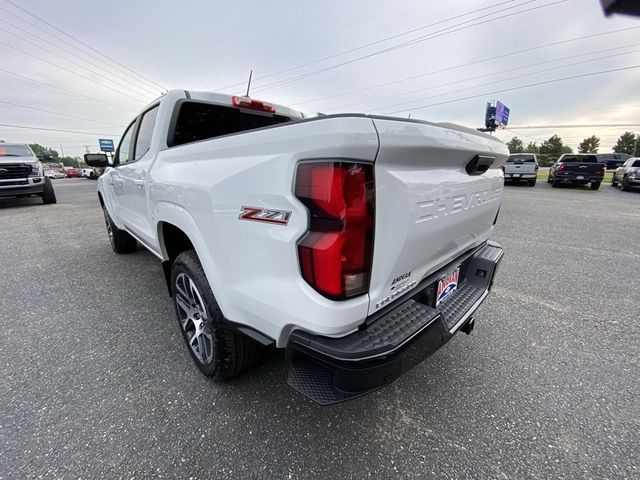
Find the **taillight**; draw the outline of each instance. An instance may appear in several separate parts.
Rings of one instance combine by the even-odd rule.
[[[274,113],[276,112],[276,108],[273,104],[258,100],[247,97],[232,96],[232,102],[234,106],[244,108]]]
[[[303,163],[298,166],[294,194],[309,208],[310,222],[307,232],[298,243],[299,262],[303,278],[317,291],[330,299],[343,299],[368,292],[372,263],[374,216],[374,191],[373,164],[330,162]]]
[[[606,164],[601,164],[601,173],[604,175],[606,172]]]
[[[563,172],[564,170],[564,164],[562,163],[560,163],[558,167],[557,172]]]
[[[539,169],[539,166],[537,165],[535,165],[534,170],[535,173],[537,173]]]

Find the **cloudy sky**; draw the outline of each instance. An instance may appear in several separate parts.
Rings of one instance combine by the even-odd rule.
[[[558,132],[574,149],[581,139],[594,133],[602,138],[600,152],[607,152],[623,130],[640,131],[640,67],[640,50],[640,17],[603,16],[599,0],[473,0],[443,2],[362,0],[284,1],[173,1],[113,0],[105,2],[70,0],[0,0],[0,140],[47,144],[69,155],[82,155],[86,145],[96,152],[98,137],[117,138],[136,112],[167,88],[201,89],[233,93],[242,91],[250,69],[254,70],[252,96],[313,112],[359,112],[389,114],[436,121],[451,121],[473,127],[482,126],[486,100],[499,99],[511,108],[510,126],[636,124],[631,127],[516,129],[497,133],[505,141],[515,134],[526,140],[542,140]],[[71,131],[79,133],[36,130],[32,127]]]

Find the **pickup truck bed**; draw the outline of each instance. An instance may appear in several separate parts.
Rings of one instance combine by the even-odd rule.
[[[120,145],[113,164],[99,180],[99,194],[112,244],[117,252],[132,251],[138,241],[161,259],[184,337],[198,367],[205,373],[224,380],[243,370],[231,361],[250,349],[247,338],[286,349],[294,365],[311,363],[323,368],[350,353],[360,369],[393,363],[419,339],[432,346],[418,349],[426,355],[460,329],[471,331],[471,315],[487,294],[502,250],[487,243],[498,213],[503,187],[502,164],[509,153],[504,145],[492,137],[459,126],[355,114],[305,118],[297,111],[256,100],[199,92],[172,91],[138,115],[123,137],[132,136],[126,153]],[[329,369],[335,401],[365,393],[397,377],[379,370],[365,386],[352,375],[351,391],[336,379],[344,369]],[[97,168],[106,164],[100,155],[85,160]],[[304,369],[292,369],[292,385]],[[499,252],[487,264],[485,253]],[[442,336],[435,325],[440,325],[450,333]]]

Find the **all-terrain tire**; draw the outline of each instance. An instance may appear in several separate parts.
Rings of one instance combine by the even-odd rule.
[[[119,254],[123,254],[135,252],[137,248],[137,240],[127,232],[118,228],[113,221],[105,208],[103,206],[103,211],[107,232],[113,251]]]
[[[214,296],[197,255],[193,249],[178,254],[171,268],[171,290],[179,326],[188,349],[198,368],[206,375],[218,381],[230,380],[254,364],[258,356],[260,345],[248,337],[234,330],[227,324]],[[195,288],[192,302],[187,291],[188,282],[192,282]],[[196,333],[202,331],[198,339],[194,339]],[[194,345],[202,343],[202,347]]]
[[[44,186],[43,191],[41,195],[43,202],[43,204],[56,204],[57,200],[51,179],[45,176],[44,182]]]

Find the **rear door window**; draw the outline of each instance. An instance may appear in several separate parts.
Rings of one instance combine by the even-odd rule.
[[[156,106],[144,113],[141,119],[136,141],[134,153],[134,160],[139,160],[149,149],[151,145],[152,137],[157,115],[159,109],[159,105]]]
[[[289,117],[263,112],[257,112],[198,101],[186,101],[177,105],[177,110],[174,114],[175,124],[169,133],[167,144],[170,147],[254,129],[291,121]]]

